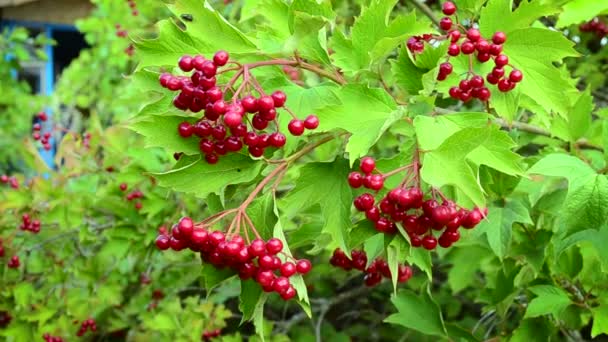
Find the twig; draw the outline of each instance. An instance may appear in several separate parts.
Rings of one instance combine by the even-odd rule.
[[[439,27],[439,20],[435,15],[433,11],[424,3],[416,0],[405,0],[410,3],[422,12],[438,27]]]

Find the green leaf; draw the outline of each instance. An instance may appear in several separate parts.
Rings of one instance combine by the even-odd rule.
[[[131,125],[131,129],[145,137],[146,147],[162,147],[169,151],[178,152],[182,152],[189,155],[200,154],[199,144],[199,140],[194,137],[190,138],[182,138],[177,132],[177,128],[180,123],[188,120],[180,116],[166,116],[155,115],[148,116],[143,120],[137,122]]]
[[[553,4],[536,1],[524,0],[520,2],[515,11],[511,12],[512,6],[512,0],[493,0],[487,2],[486,6],[482,8],[479,21],[479,29],[484,37],[491,37],[495,32],[500,31],[504,32],[508,35],[508,40],[511,40],[510,32],[519,29],[529,28],[535,21],[544,16],[548,16],[558,12],[559,8]]]
[[[235,272],[228,268],[219,269],[209,264],[203,264],[202,271],[202,275],[205,285],[205,289],[210,292],[213,288],[217,286],[224,281],[234,276],[235,276]]]
[[[542,317],[540,318],[526,319],[522,320],[519,326],[513,333],[513,335],[509,341],[510,342],[516,342],[545,341],[547,342],[552,341],[551,337],[555,329],[552,323]]]
[[[458,248],[450,252],[449,256],[452,266],[448,273],[448,283],[454,294],[457,293],[475,283],[476,276],[476,272],[480,271],[480,262],[486,257],[491,254],[484,248],[477,246],[467,246],[463,248]],[[471,260],[477,261],[472,264]]]
[[[560,28],[590,20],[601,13],[608,14],[608,3],[600,1],[576,0],[572,0],[563,5],[563,12],[561,13],[557,22],[557,27]]]
[[[571,189],[579,187],[590,176],[595,174],[595,171],[588,165],[578,158],[566,154],[554,153],[546,156],[526,171],[528,175],[538,174],[548,176],[559,177],[568,179],[569,185]]]
[[[586,91],[582,93],[572,108],[568,113],[568,126],[570,134],[570,139],[574,142],[585,135],[591,126],[592,114],[591,116],[594,107],[593,100],[589,88]]]
[[[417,141],[421,149],[428,150],[436,149],[449,137],[453,134],[465,128],[476,127],[482,127],[486,126],[490,117],[487,113],[457,113],[448,115],[434,116],[423,116],[419,115],[414,118],[414,126],[416,130]]]
[[[604,226],[597,229],[590,229],[579,231],[573,234],[563,237],[561,237],[554,242],[554,251],[556,262],[561,254],[569,248],[582,242],[589,242],[594,246],[601,258],[603,270],[608,269],[608,251],[605,247],[608,242],[608,226]]]
[[[528,305],[524,318],[536,317],[549,314],[558,315],[572,303],[567,293],[560,288],[550,285],[538,285],[529,288],[530,291],[534,293],[537,297],[532,300]]]
[[[608,223],[608,178],[604,175],[596,175],[589,176],[581,182],[581,186],[576,188],[570,188],[568,192],[560,218],[567,231],[572,232],[586,229],[590,227],[598,229]]]
[[[255,179],[264,163],[252,160],[250,157],[239,154],[231,154],[233,155],[222,156],[217,164],[211,165],[202,160],[195,161],[194,163],[163,173],[158,173],[153,175],[159,180],[159,185],[171,188],[176,191],[180,191],[186,193],[191,193],[200,198],[204,198],[211,193],[220,194],[229,185],[249,182]]]
[[[417,20],[415,11],[413,11],[407,14],[398,16],[395,20],[391,22],[384,33],[382,38],[377,41],[370,52],[369,52],[372,63],[383,58],[404,42],[411,36],[418,35],[431,32],[430,26],[428,20]]]
[[[508,254],[512,238],[512,227],[515,222],[530,224],[534,223],[530,217],[528,208],[520,201],[516,200],[508,200],[503,207],[499,207],[493,206],[488,209],[488,217],[480,223],[476,229],[480,233],[485,233],[490,247],[496,256],[502,259]]]
[[[432,262],[430,252],[421,248],[410,248],[410,255],[405,259],[410,263],[416,266],[426,273],[428,280],[432,279]]]
[[[240,298],[239,309],[243,315],[241,320],[241,324],[250,320],[254,317],[255,314],[258,307],[259,306],[263,307],[265,301],[267,297],[258,283],[250,279],[246,280],[241,280],[241,291]]]
[[[335,93],[341,103],[334,105],[330,105],[319,110],[317,114],[320,120],[320,125],[317,131],[328,131],[336,129],[344,129],[352,134],[346,146],[346,152],[349,153],[349,158],[352,166],[355,160],[365,155],[372,146],[377,142],[380,137],[392,124],[403,116],[402,108],[398,109],[392,97],[382,89],[368,87],[361,85],[347,85]]]
[[[345,178],[349,171],[348,162],[342,159],[338,159],[333,163],[311,163],[304,166],[300,169],[300,176],[296,182],[295,186],[285,197],[280,200],[279,207],[291,217],[311,207],[319,205],[324,219],[323,234],[328,234],[336,245],[345,251],[349,251],[347,244],[348,232],[351,226],[350,213],[352,193]]]
[[[578,91],[570,80],[563,77],[560,71],[553,63],[559,63],[566,57],[579,56],[573,48],[574,43],[565,38],[561,32],[538,28],[522,28],[509,33],[509,37],[504,46],[504,53],[508,56],[513,67],[521,70],[524,75],[524,79],[516,88],[523,94],[533,99],[547,111],[552,111],[565,116],[572,104],[571,97],[577,95]]]
[[[427,335],[432,335],[446,337],[447,333],[439,306],[433,301],[428,288],[419,295],[409,290],[400,290],[397,294],[392,296],[391,300],[397,309],[397,313],[391,315],[383,321],[385,322],[404,326],[410,329],[415,330]]]
[[[408,94],[415,95],[423,89],[422,77],[428,70],[418,68],[411,60],[406,47],[402,47],[399,51],[397,59],[390,61],[391,65],[391,69],[396,81],[396,83],[401,89],[405,90]]]
[[[367,266],[369,266],[374,260],[376,258],[382,254],[384,250],[384,233],[379,233],[367,239],[364,243],[364,250],[366,254],[368,259]]]
[[[410,250],[409,244],[400,235],[395,236],[387,247],[387,261],[391,275],[391,281],[393,285],[394,294],[396,294],[397,289],[398,277],[398,272],[399,264],[403,263]]]
[[[179,17],[183,14],[190,14],[194,20],[181,22],[187,27],[184,32],[170,19],[159,22],[159,38],[140,41],[136,45],[136,50],[140,59],[139,69],[149,66],[175,65],[179,59],[184,53],[195,54],[201,54],[211,57],[217,50],[226,50],[233,54],[246,53],[253,53],[257,50],[255,44],[244,34],[222,17],[218,12],[211,8],[206,1],[202,5],[200,0],[182,0],[167,6],[175,16]]]
[[[601,334],[608,334],[608,305],[602,304],[599,306],[591,309],[593,316],[593,324],[591,333],[591,337],[594,338]]]

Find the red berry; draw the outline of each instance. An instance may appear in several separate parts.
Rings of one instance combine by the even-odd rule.
[[[276,238],[272,238],[266,242],[266,248],[267,252],[271,255],[275,255],[280,252],[283,248],[283,244],[282,241]]]
[[[477,54],[477,58],[479,62],[484,63],[490,60],[491,57],[489,53],[485,52],[480,52]]]
[[[251,243],[248,248],[249,252],[252,256],[257,257],[264,255],[266,252],[266,244],[263,240],[259,239],[254,239]]]
[[[179,59],[178,64],[181,70],[188,72],[192,71],[194,67],[193,64],[193,59],[191,56],[185,55]]]
[[[265,96],[261,96],[258,100],[258,103],[259,111],[268,111],[275,108],[274,100],[271,96],[263,95]]]
[[[475,51],[475,46],[472,42],[466,41],[462,43],[461,48],[462,53],[466,55],[471,54]]]
[[[516,69],[515,69],[511,71],[509,75],[509,81],[513,83],[517,83],[521,81],[523,79],[523,75],[521,71]]]
[[[258,273],[256,277],[256,281],[261,285],[267,287],[267,286],[271,286],[274,279],[275,279],[275,275],[270,271],[262,271]]]
[[[312,265],[310,261],[306,259],[300,259],[302,260],[298,260],[296,264],[296,269],[299,274],[306,274],[312,269]]]
[[[509,80],[505,79],[501,79],[498,83],[498,89],[502,92],[507,92],[511,90],[512,83]]]
[[[496,57],[494,61],[497,67],[502,67],[508,64],[509,62],[509,60],[507,56],[503,54],[501,54]]]
[[[201,71],[205,77],[213,77],[216,75],[217,69],[216,65],[211,61],[206,61],[202,64]]]
[[[290,285],[287,290],[282,293],[280,293],[280,296],[285,300],[289,300],[295,296],[297,294],[295,289],[294,287]]]
[[[365,174],[371,174],[375,168],[375,162],[373,158],[369,157],[365,157],[361,159],[360,166],[361,171]]]
[[[476,46],[476,50],[480,53],[489,53],[490,49],[490,45],[486,40],[482,39],[481,39],[474,45]]]
[[[449,96],[456,100],[460,98],[461,92],[460,88],[456,87],[451,87],[449,90]]]
[[[440,76],[442,74],[447,76],[448,75],[452,73],[453,69],[453,68],[452,64],[448,62],[443,62],[445,63],[441,63],[439,67],[439,72]]]
[[[274,102],[274,107],[278,108],[282,107],[285,103],[287,99],[286,94],[282,91],[278,90],[278,91],[273,92],[271,96]]]
[[[467,32],[467,38],[472,42],[477,42],[481,37],[480,31],[474,28],[470,28]]]
[[[363,184],[363,176],[361,173],[353,171],[349,174],[348,179],[349,185],[353,188],[358,188],[362,186]]]
[[[288,129],[291,134],[295,136],[299,136],[302,135],[305,129],[304,122],[300,120],[296,119],[292,119],[289,123],[288,125]]]
[[[249,113],[254,113],[258,111],[257,99],[254,97],[249,95],[241,99],[241,104],[246,112]]]
[[[447,31],[451,29],[452,25],[452,20],[448,17],[443,17],[440,21],[439,25],[441,29]]]
[[[181,236],[186,239],[190,237],[192,234],[194,227],[194,223],[191,218],[187,217],[182,217],[178,223],[179,231],[181,232]]]
[[[236,127],[241,124],[243,119],[242,116],[237,113],[233,112],[229,112],[224,115],[224,116],[223,120],[226,125],[227,126],[231,128]]]
[[[270,135],[270,144],[275,147],[278,148],[283,147],[286,143],[286,139],[285,135],[279,132],[275,132]]]
[[[286,277],[281,276],[275,279],[272,284],[274,291],[280,294],[283,293],[289,288],[290,284],[289,279]]]
[[[220,67],[226,65],[229,59],[229,55],[228,52],[221,50],[217,52],[216,52],[213,58],[213,61],[216,66]]]
[[[477,75],[474,75],[469,81],[469,85],[473,88],[478,88],[483,86],[484,84],[484,80],[481,76]]]
[[[166,250],[169,249],[170,245],[170,238],[166,235],[158,235],[156,239],[155,243],[158,249],[162,250]]]
[[[317,116],[313,114],[312,114],[308,116],[307,116],[304,121],[304,127],[307,129],[312,130],[316,129],[319,125],[319,120]]]
[[[456,43],[460,38],[461,36],[461,32],[457,30],[453,30],[448,33],[448,37],[449,36],[452,43]]]
[[[436,248],[437,244],[437,239],[431,235],[426,235],[422,240],[422,245],[425,249],[430,250],[432,250]]]
[[[193,132],[194,134],[194,129],[192,125],[188,122],[183,122],[179,124],[178,128],[178,132],[180,136],[186,138],[192,136]]]
[[[459,45],[455,43],[451,43],[448,49],[448,54],[451,56],[458,56],[460,53],[460,47]]]
[[[492,38],[493,43],[498,45],[503,44],[506,40],[506,34],[503,32],[495,32]]]
[[[453,15],[456,11],[457,9],[454,3],[450,1],[446,1],[443,5],[442,8],[442,12],[446,15]]]
[[[484,87],[482,88],[480,88],[477,95],[477,98],[482,101],[486,101],[491,97],[491,93],[488,88]]]
[[[491,44],[489,49],[489,53],[494,56],[498,56],[502,51],[503,49],[502,45]]]
[[[296,266],[294,263],[290,262],[286,262],[282,264],[280,269],[281,275],[283,275],[285,277],[290,277],[296,273],[297,271]]]

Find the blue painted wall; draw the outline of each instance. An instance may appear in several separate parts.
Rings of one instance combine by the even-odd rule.
[[[76,31],[75,27],[71,25],[34,22],[24,21],[4,20],[0,22],[0,26],[8,26],[10,30],[18,26],[29,28],[35,28],[42,29],[48,39],[53,39],[53,31],[57,30],[62,31]],[[47,60],[44,69],[44,77],[41,78],[41,84],[38,86],[42,94],[50,96],[54,90],[55,78],[54,67],[55,63],[53,49],[52,45],[48,45],[43,48],[48,59]],[[40,147],[39,151],[42,158],[50,167],[54,168],[54,157],[56,153],[55,142],[52,137],[50,141],[52,148],[49,152]],[[51,108],[46,108],[45,111],[49,118],[45,124],[46,126],[46,130],[50,130],[53,125],[53,114]],[[17,77],[16,73],[13,77]]]

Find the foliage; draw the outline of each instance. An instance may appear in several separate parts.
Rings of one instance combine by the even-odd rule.
[[[87,117],[82,127],[68,127],[59,147],[54,171],[43,166],[32,148],[22,157],[36,177],[13,174],[21,183],[19,190],[0,184],[0,235],[4,249],[0,311],[13,317],[0,331],[10,341],[32,341],[43,335],[74,337],[79,322],[93,316],[99,329],[92,339],[197,341],[203,332],[222,328],[222,340],[411,340],[415,341],[508,339],[512,341],[587,340],[608,334],[608,256],[604,247],[608,238],[608,134],[606,41],[577,26],[607,14],[601,2],[525,0],[456,1],[458,24],[476,27],[489,42],[496,31],[507,34],[501,49],[509,58],[509,67],[524,75],[508,93],[488,84],[490,100],[454,100],[450,89],[464,77],[492,74],[495,56],[485,65],[478,55],[447,55],[451,44],[439,27],[443,1],[350,0],[330,1],[295,0],[231,1],[174,0],[162,7],[156,1],[137,1],[142,17],[132,18],[117,9],[124,1],[99,0],[92,15],[76,24],[91,45],[63,74],[53,98],[55,108],[76,108]],[[191,76],[190,68],[177,66],[183,55],[202,55],[210,60],[220,49],[229,52],[231,63],[212,71],[226,101],[283,91],[295,118],[318,115],[320,126],[289,136],[281,149],[266,149],[258,158],[246,148],[210,161],[190,127],[211,111],[179,110],[184,90],[176,97],[158,78]],[[193,217],[197,228],[258,235],[266,240],[274,237],[284,242],[283,260],[308,258],[314,270],[291,281],[298,295],[289,303],[228,268],[214,267],[189,250],[158,252],[153,240],[158,236],[176,236],[170,227],[184,216]],[[414,189],[441,203],[446,211],[454,208],[454,229],[439,211],[412,204],[410,213],[441,225],[415,234],[405,218],[389,217],[398,224],[381,228],[359,201],[366,190],[372,199],[399,202],[392,189]],[[385,281],[375,288],[350,268],[367,271],[380,258],[386,259]],[[352,250],[367,254],[367,263],[336,266],[332,254],[350,255]],[[116,35],[116,24],[142,34],[132,35],[135,54],[130,58],[123,50],[129,43]],[[292,116],[281,106],[277,106],[276,130],[292,131]],[[12,144],[27,137],[29,124],[22,117],[7,139]],[[18,228],[25,213],[42,222],[39,234]],[[414,271],[413,278],[400,282],[397,270],[405,261]],[[15,61],[1,60],[0,71],[8,80]],[[17,121],[13,103],[0,108],[2,114]],[[442,241],[444,231],[458,232],[457,242]],[[441,65],[449,61],[454,70],[442,77]],[[10,257],[19,255],[20,267],[7,267]],[[10,46],[26,40],[12,36]],[[151,22],[164,17],[152,30]],[[481,222],[470,222],[477,213]]]

